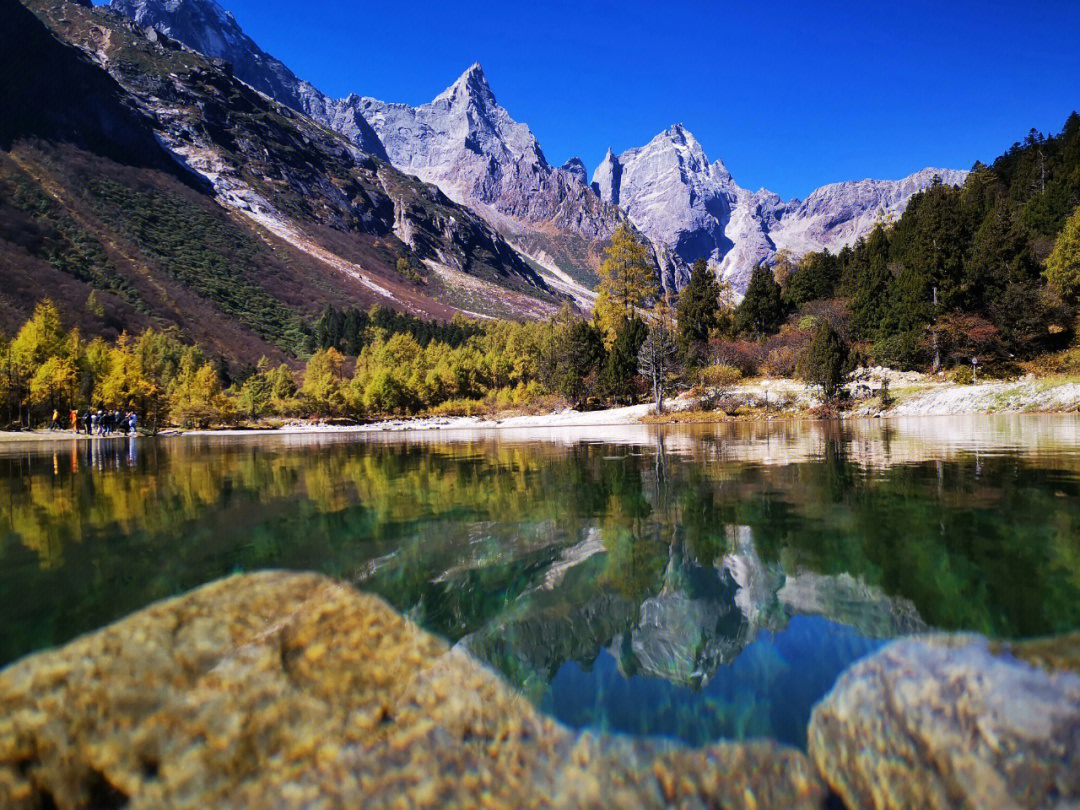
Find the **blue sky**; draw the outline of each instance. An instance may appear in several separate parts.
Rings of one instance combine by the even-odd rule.
[[[475,60],[481,62],[498,100],[515,119],[529,124],[553,165],[579,154],[591,173],[610,145],[618,152],[644,143],[675,122],[682,122],[699,138],[711,160],[722,158],[740,186],[802,197],[824,183],[868,177],[897,178],[929,165],[966,169],[977,159],[990,161],[1033,128],[1057,133],[1069,112],[1080,107],[1080,2],[846,2],[594,2],[485,0],[469,3],[399,0],[393,3],[275,0],[219,0],[261,46],[325,92],[334,95],[359,94],[416,104],[431,100]]]

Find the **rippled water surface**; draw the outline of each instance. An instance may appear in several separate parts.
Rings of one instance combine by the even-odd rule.
[[[1011,416],[834,423],[763,423],[671,428],[638,427],[451,433],[120,439],[0,447],[0,665],[101,626],[147,604],[234,572],[274,567],[322,571],[379,594],[429,630],[463,645],[565,724],[691,740],[770,736],[803,746],[808,712],[844,667],[890,638],[926,628],[967,629],[1002,637],[1036,636],[1080,628],[1080,420],[1074,417]]]

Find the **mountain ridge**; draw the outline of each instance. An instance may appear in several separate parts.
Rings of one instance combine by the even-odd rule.
[[[214,0],[162,0],[156,3],[145,0],[110,0],[108,7],[130,18],[143,28],[150,27],[206,56],[229,62],[236,77],[279,102],[345,134],[364,152],[386,159],[386,155],[378,138],[363,119],[352,119],[346,106],[322,93],[310,83],[299,78],[283,62],[268,54],[241,29],[234,16]]]
[[[212,56],[231,60],[238,78],[346,136],[367,153],[386,158],[396,168],[439,187],[450,199],[473,210],[539,265],[547,281],[556,286],[569,280],[568,292],[585,305],[608,239],[620,223],[629,222],[650,242],[665,289],[678,289],[687,277],[687,266],[700,257],[715,263],[718,273],[741,293],[755,264],[772,262],[780,250],[796,257],[813,250],[838,250],[870,232],[877,222],[898,217],[913,194],[928,187],[934,173],[950,184],[961,183],[966,173],[943,169],[924,169],[898,181],[862,180],[826,184],[803,199],[785,200],[763,188],[755,192],[739,187],[721,159],[710,162],[698,140],[681,124],[673,125],[646,144],[616,155],[610,149],[588,180],[583,161],[575,157],[559,168],[550,165],[529,125],[516,121],[498,102],[480,63],[476,61],[429,103],[413,106],[353,93],[342,99],[329,99],[261,49],[215,0],[110,0],[112,8]]]
[[[523,251],[536,259],[541,252],[556,253],[556,264],[579,280],[595,283],[595,271],[602,259],[600,248],[626,220],[622,212],[601,200],[584,180],[584,166],[552,167],[528,125],[517,121],[498,102],[479,62],[473,64],[430,102],[416,106],[361,96],[348,98],[380,138],[393,165],[436,185],[453,199],[472,208],[500,230],[523,244]]]
[[[182,336],[234,361],[253,364],[263,355],[279,359],[304,353],[305,329],[327,305],[384,306],[426,318],[447,320],[461,311],[475,316],[542,317],[556,310],[562,301],[492,228],[438,191],[360,149],[342,135],[277,102],[238,79],[221,59],[204,56],[107,8],[35,0],[0,5],[1,39],[11,57],[0,62],[0,101],[10,113],[0,123],[0,262],[5,268],[5,290],[0,302],[0,330],[17,329],[44,295],[53,298],[86,334],[110,337],[152,326],[177,329]],[[91,292],[100,305],[87,306]]]
[[[968,172],[927,168],[896,181],[869,179],[828,184],[817,189],[804,200],[785,200],[765,188],[752,192],[739,186],[721,160],[710,162],[699,141],[680,123],[658,134],[644,146],[632,148],[616,156],[610,148],[593,175],[593,187],[603,199],[618,205],[653,242],[665,244],[686,263],[702,258],[717,265],[719,274],[739,292],[744,290],[755,264],[771,262],[782,249],[796,259],[805,253],[849,246],[871,231],[878,221],[900,216],[911,196],[929,187],[937,175],[948,185],[962,184]]]
[[[176,38],[200,53],[204,49],[231,63],[238,78],[292,108],[345,135],[365,151],[440,187],[452,200],[468,206],[513,243],[543,270],[546,281],[585,304],[592,294],[605,246],[617,227],[629,221],[616,207],[606,205],[593,193],[581,171],[563,171],[549,164],[527,125],[516,122],[499,106],[478,62],[472,65],[431,103],[417,107],[381,101],[353,93],[341,99],[331,99],[294,75],[281,61],[265,53],[214,0],[111,0],[109,7],[141,24]],[[423,120],[422,133],[440,132],[435,146],[426,135],[404,146],[394,137],[403,119],[415,123],[418,115]],[[432,105],[452,117],[466,108],[472,112],[453,121],[453,131],[430,125]],[[465,119],[471,117],[480,129],[470,132]],[[441,157],[447,165],[437,166],[434,157]],[[678,279],[668,278],[669,285],[677,285]]]

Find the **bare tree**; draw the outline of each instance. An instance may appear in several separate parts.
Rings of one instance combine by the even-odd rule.
[[[666,303],[661,300],[650,315],[648,335],[639,352],[638,361],[639,372],[649,379],[652,386],[657,415],[664,414],[664,399],[670,379],[676,370],[678,350],[674,326],[670,310]]]

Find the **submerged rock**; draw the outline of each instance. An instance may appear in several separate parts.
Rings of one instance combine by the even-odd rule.
[[[1008,655],[996,654],[986,639],[970,636],[928,636],[899,641],[850,668],[815,710],[809,728],[809,751],[824,777],[850,807],[897,808],[1077,807],[1080,802],[1080,675],[1042,669]]]
[[[805,755],[764,742],[722,744],[695,751],[661,743],[574,733],[547,718],[467,654],[422,631],[377,598],[315,574],[263,573],[229,578],[152,607],[57,650],[34,655],[0,672],[0,805],[5,808],[178,807],[248,808],[428,806],[699,807],[818,807],[826,792]]]

